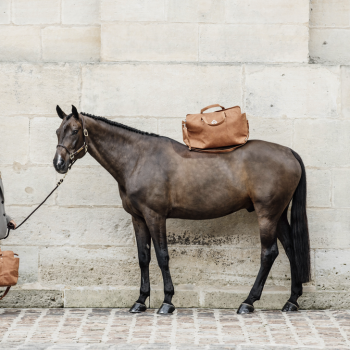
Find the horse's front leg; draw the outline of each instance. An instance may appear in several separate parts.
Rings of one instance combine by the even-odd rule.
[[[140,218],[133,217],[132,219],[136,237],[138,250],[139,265],[141,270],[141,281],[140,296],[136,302],[129,311],[132,313],[138,313],[146,311],[146,307],[145,302],[150,295],[149,265],[151,258],[151,251],[150,247],[151,243],[151,236],[147,226],[144,220]]]
[[[157,258],[158,264],[161,270],[164,284],[164,301],[162,305],[158,311],[158,314],[172,314],[176,307],[172,304],[172,298],[174,294],[174,289],[170,273],[169,266],[169,256],[167,243],[166,230],[166,218],[159,215],[153,212],[151,212],[144,216],[151,235],[155,250]]]

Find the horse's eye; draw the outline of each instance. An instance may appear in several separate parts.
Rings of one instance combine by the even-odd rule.
[[[76,135],[78,132],[78,130],[73,130],[72,135]]]

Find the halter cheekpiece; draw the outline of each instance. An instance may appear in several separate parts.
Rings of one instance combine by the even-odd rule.
[[[69,155],[72,164],[74,161],[75,156],[85,149],[85,154],[87,153],[88,147],[87,143],[86,142],[86,137],[88,137],[88,132],[86,128],[84,126],[84,121],[82,118],[83,134],[84,138],[84,142],[82,146],[76,151],[72,153],[69,151],[67,147],[61,144],[57,144],[56,148],[61,147],[65,149]]]

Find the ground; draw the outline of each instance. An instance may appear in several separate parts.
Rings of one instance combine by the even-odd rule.
[[[300,311],[296,313],[283,313],[279,311],[266,311],[260,310],[250,315],[237,315],[236,310],[220,309],[177,309],[172,316],[159,316],[153,308],[142,314],[129,314],[127,309],[72,309],[0,309],[0,349],[122,349],[126,350],[143,349],[167,349],[171,350],[202,349],[321,349],[350,349],[350,310],[340,311],[331,310],[315,311]]]

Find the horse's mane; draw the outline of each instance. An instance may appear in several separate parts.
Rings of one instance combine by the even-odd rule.
[[[83,115],[87,117],[91,118],[95,120],[101,121],[113,126],[119,127],[127,130],[133,132],[143,135],[153,136],[154,137],[158,137],[159,135],[152,133],[145,132],[129,126],[119,123],[103,117],[97,116],[83,112],[79,112]],[[73,115],[71,114],[67,116],[67,120]]]

